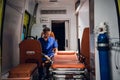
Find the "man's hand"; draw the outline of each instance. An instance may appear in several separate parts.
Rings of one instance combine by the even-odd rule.
[[[58,49],[57,48],[53,48],[53,52],[56,53],[57,53]]]
[[[46,55],[43,56],[49,61],[51,61],[51,58]]]

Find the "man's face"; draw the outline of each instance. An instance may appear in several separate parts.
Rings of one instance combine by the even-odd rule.
[[[50,35],[50,31],[46,31],[45,33],[44,31],[44,38],[48,38]]]

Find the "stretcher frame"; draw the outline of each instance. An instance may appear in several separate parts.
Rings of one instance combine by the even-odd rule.
[[[83,67],[78,68],[80,67],[67,67],[69,68],[65,67],[61,67],[57,66],[56,68],[53,68],[53,65],[60,61],[61,61],[62,64],[62,62],[65,63],[60,65],[67,65],[65,64],[74,65],[75,64],[80,65],[85,65],[81,63],[80,63],[77,57],[77,56],[76,52],[70,51],[59,51],[58,53],[66,53],[67,52],[67,54],[68,55],[63,54],[61,55],[65,55],[67,59],[67,55],[70,56],[71,55],[76,55],[76,60],[71,61],[72,60],[71,59],[66,61],[64,60],[55,59],[55,62],[53,58],[53,63],[51,69],[50,67],[50,71],[52,75],[52,79],[55,80],[87,80],[85,78],[87,77],[85,76],[87,72],[86,73],[86,68],[85,67],[81,68]],[[73,64],[70,64],[68,63],[70,60]],[[57,52],[55,56],[56,57],[57,56]],[[75,54],[71,54],[71,52],[73,53]]]

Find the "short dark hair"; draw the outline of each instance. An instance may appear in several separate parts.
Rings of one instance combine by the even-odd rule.
[[[43,31],[44,33],[51,30],[49,29],[51,28],[46,27],[43,29]]]

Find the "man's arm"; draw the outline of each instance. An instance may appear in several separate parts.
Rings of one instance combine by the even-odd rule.
[[[42,53],[42,54],[48,61],[52,61],[51,58],[46,55]]]

